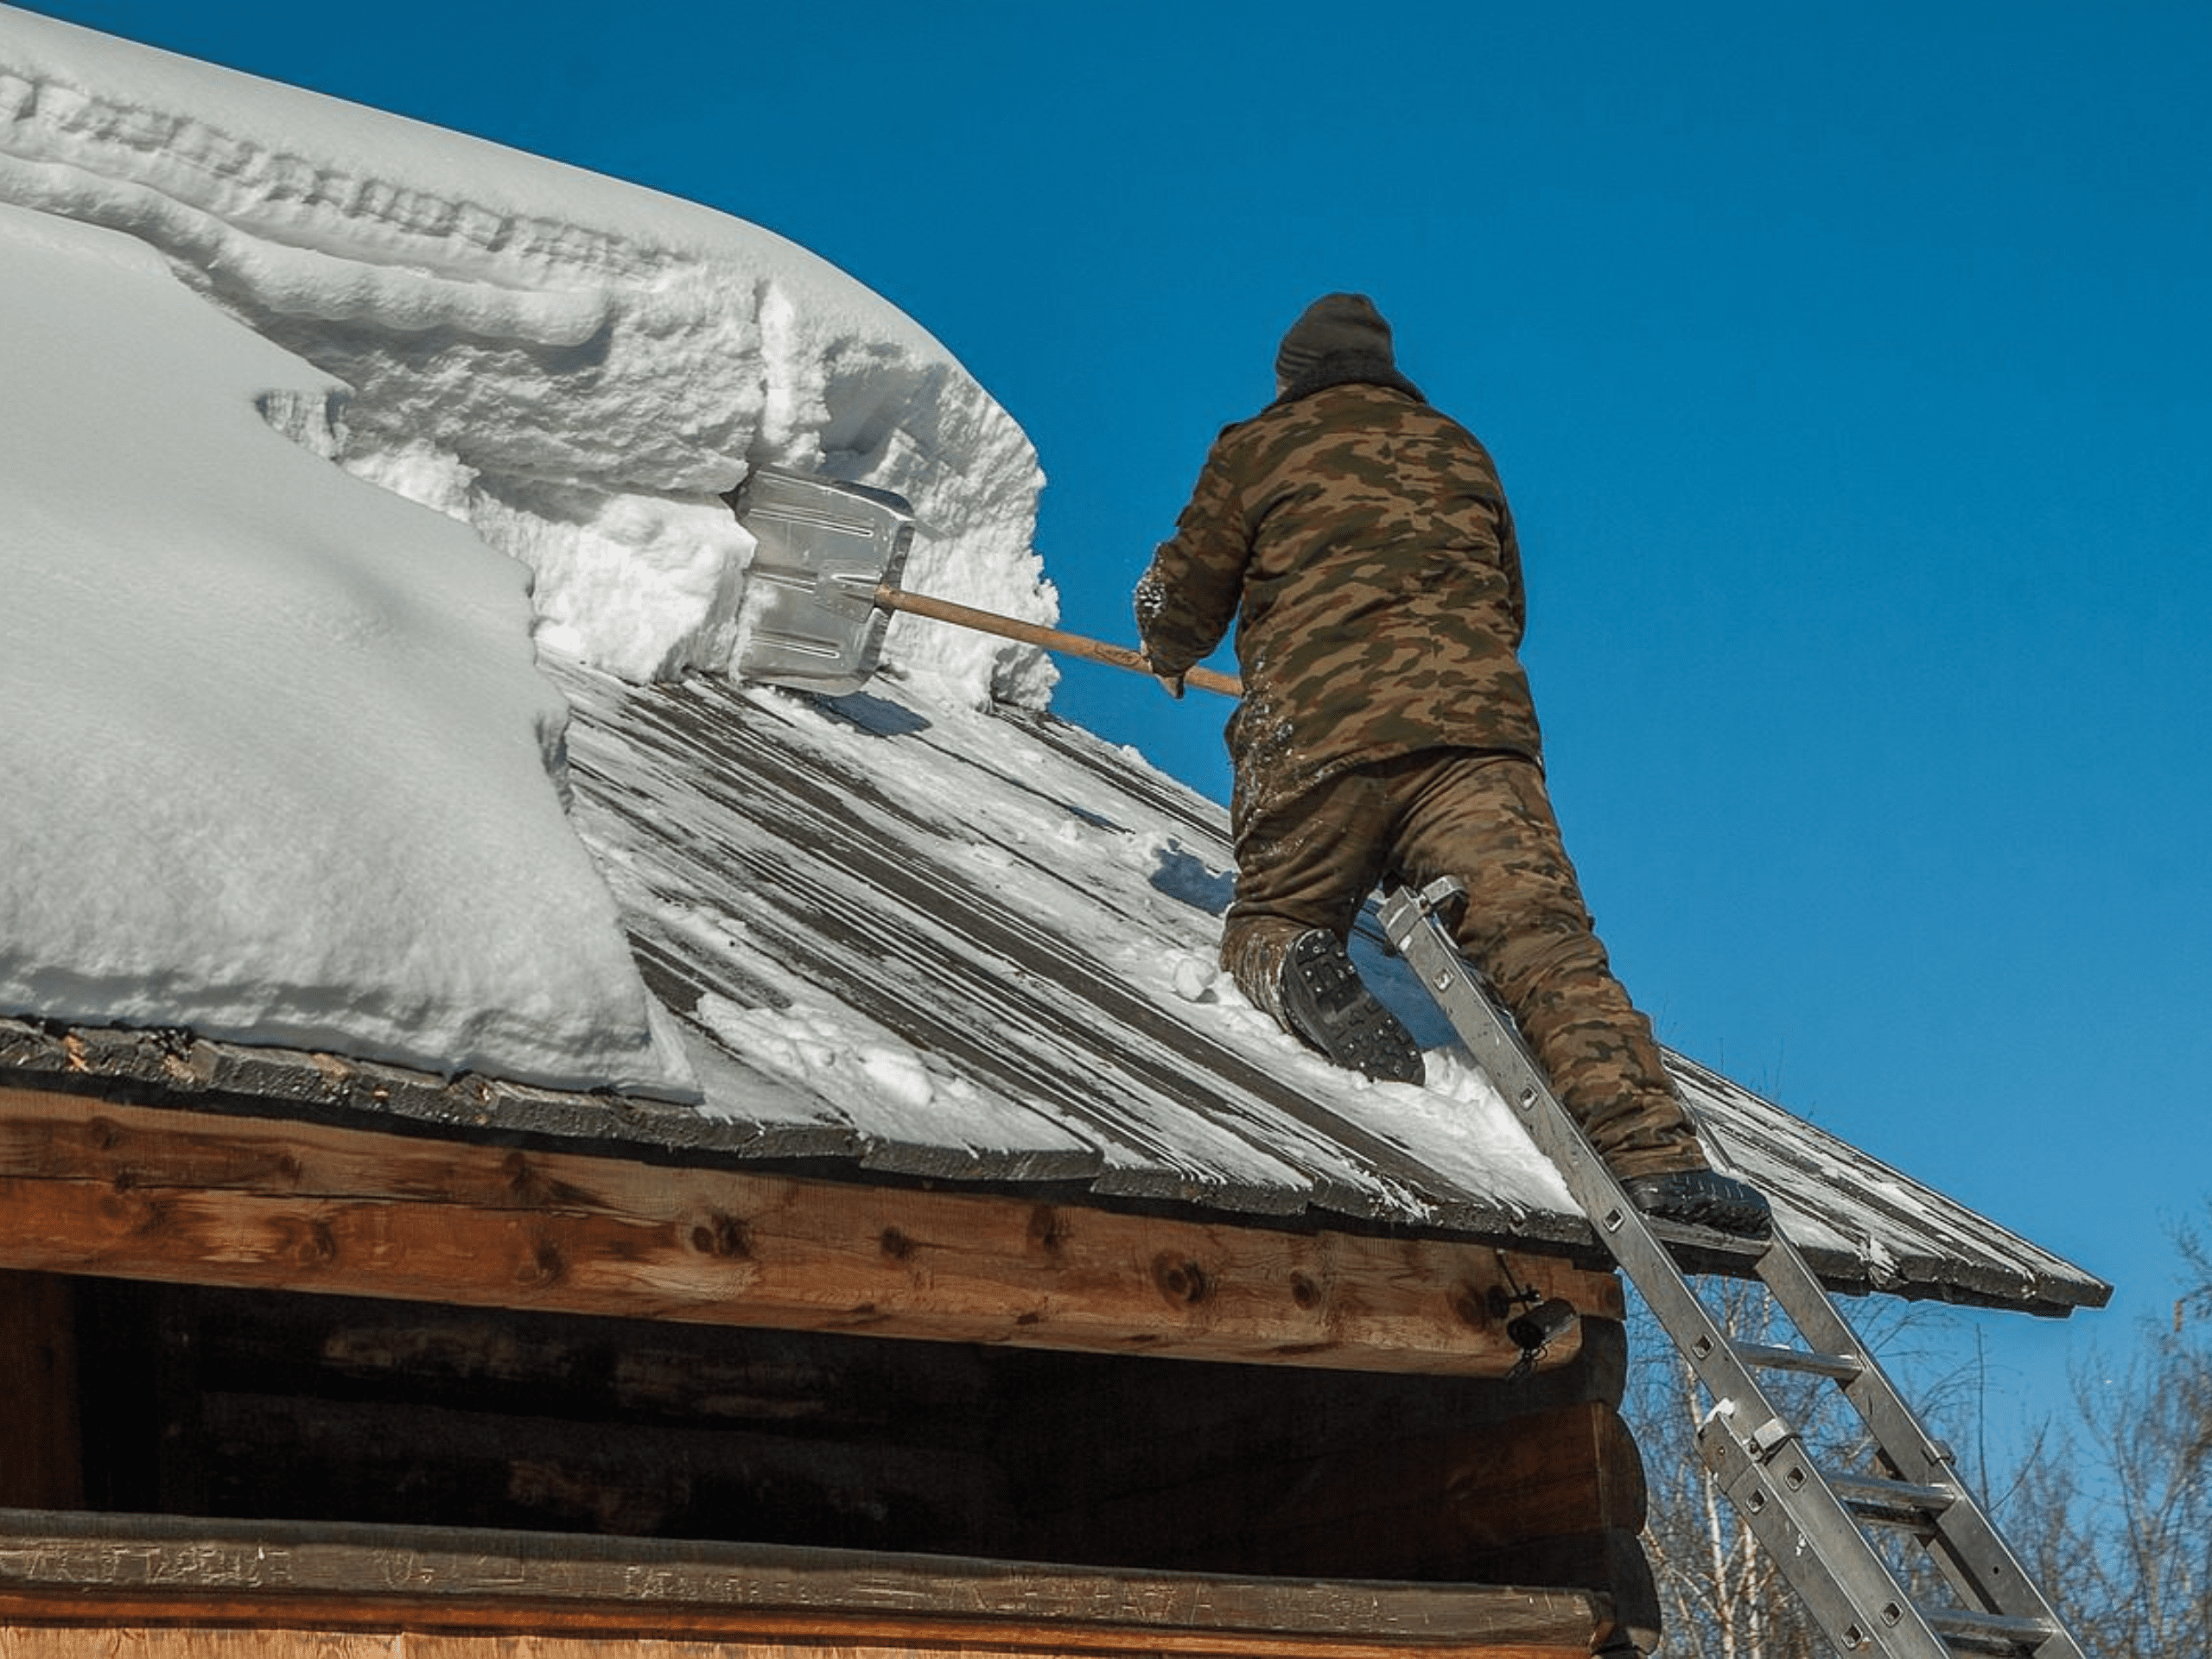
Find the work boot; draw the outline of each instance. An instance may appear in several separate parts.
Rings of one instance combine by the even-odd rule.
[[[1419,1084],[1426,1077],[1421,1052],[1407,1028],[1376,998],[1361,980],[1342,943],[1327,931],[1313,930],[1299,936],[1289,948],[1278,984],[1284,1017],[1291,1033],[1337,1065],[1360,1071],[1372,1080]]]
[[[1707,1228],[1736,1236],[1756,1238],[1768,1236],[1771,1228],[1771,1211],[1764,1197],[1745,1183],[1712,1169],[1693,1169],[1630,1178],[1622,1183],[1632,1204],[1649,1217]]]

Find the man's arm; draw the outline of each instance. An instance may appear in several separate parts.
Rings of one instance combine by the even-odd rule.
[[[1160,545],[1135,589],[1134,605],[1140,640],[1154,672],[1179,696],[1181,677],[1219,644],[1235,618],[1242,594],[1250,543],[1232,473],[1217,441],[1172,538]]]

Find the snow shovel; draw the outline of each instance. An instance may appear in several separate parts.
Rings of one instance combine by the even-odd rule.
[[[837,696],[857,691],[875,672],[891,613],[905,612],[1141,672],[1153,671],[1141,652],[902,589],[897,585],[915,532],[912,505],[893,493],[809,474],[757,467],[737,488],[721,496],[758,543],[749,573],[757,607],[734,667],[738,676]],[[1242,693],[1237,678],[1198,667],[1185,676],[1186,683],[1235,697]]]

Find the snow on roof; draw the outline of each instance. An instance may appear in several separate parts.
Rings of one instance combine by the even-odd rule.
[[[414,124],[0,10],[0,242],[15,325],[0,340],[0,494],[14,641],[0,664],[0,1065],[143,1078],[179,1090],[912,1177],[1085,1188],[1107,1201],[1188,1205],[1279,1222],[1413,1228],[1580,1249],[1588,1235],[1558,1180],[1430,1016],[1431,1087],[1373,1085],[1303,1054],[1240,999],[1213,963],[1228,864],[1217,808],[1044,711],[1052,671],[1034,650],[902,617],[870,692],[828,702],[729,683],[753,543],[717,497],[757,464],[810,468],[907,495],[924,527],[907,572],[915,587],[1040,621],[1055,606],[1029,543],[1040,475],[1020,430],[924,330],[803,249],[720,214]],[[2100,1300],[2096,1281],[1685,1062],[1684,1085],[1837,1282],[2051,1309]],[[1421,1019],[1421,993],[1366,939],[1358,952],[1401,1011]]]
[[[554,163],[10,10],[0,17],[0,251],[10,274],[4,426],[12,647],[0,664],[0,825],[11,864],[0,899],[0,1010],[193,1029],[557,1084],[694,1096],[697,1087],[630,962],[610,899],[562,816],[562,703],[533,669],[531,645],[638,677],[723,667],[739,636],[751,542],[716,497],[760,461],[819,468],[902,492],[928,516],[909,571],[946,595],[1045,621],[1054,606],[1029,544],[1039,473],[1021,432],[923,329],[827,264],[756,226]],[[1035,650],[942,630],[902,655],[940,698],[1044,700],[1052,671]]]

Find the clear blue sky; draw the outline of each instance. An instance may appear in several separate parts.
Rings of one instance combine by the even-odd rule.
[[[838,263],[946,340],[1035,439],[1049,475],[1039,543],[1072,628],[1125,639],[1128,588],[1179,507],[1212,431],[1265,398],[1274,340],[1307,298],[1332,287],[1368,291],[1396,324],[1402,366],[1497,453],[1522,531],[1533,613],[1529,652],[1563,822],[1616,963],[1669,1041],[2121,1284],[2113,1313],[2049,1327],[2005,1319],[1990,1332],[1996,1412],[2056,1405],[2069,1343],[2126,1346],[2130,1319],[2168,1305],[2176,1268],[2167,1233],[2212,1195],[2212,890],[2204,851],[2212,793],[2202,712],[2212,699],[2212,9],[2198,3],[1627,4],[494,4],[43,0],[33,9],[645,182],[770,226]],[[1224,795],[1217,702],[1168,702],[1147,680],[1071,667],[1058,707]]]

